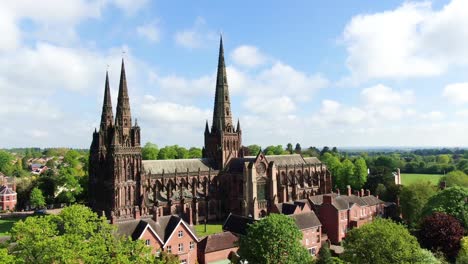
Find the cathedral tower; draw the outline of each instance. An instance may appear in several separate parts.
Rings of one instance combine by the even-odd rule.
[[[241,149],[242,144],[240,124],[238,120],[237,129],[233,125],[231,108],[229,92],[227,78],[222,38],[221,36],[220,43],[217,74],[215,98],[211,131],[209,129],[208,122],[206,123],[205,132],[205,146],[203,152],[204,158],[211,158],[216,161],[217,169],[223,169],[231,158],[236,158],[242,156]]]
[[[109,84],[107,75],[106,81],[102,116],[100,130],[94,133],[90,153],[90,167],[89,171],[90,183],[89,189],[90,197],[90,205],[94,211],[99,213],[104,212],[107,217],[114,221],[129,219],[134,218],[138,218],[142,209],[141,178],[141,173],[142,159],[140,143],[140,129],[136,122],[132,126],[132,121],[125,69],[124,61],[122,60],[118,99],[115,121],[113,124],[113,118]]]

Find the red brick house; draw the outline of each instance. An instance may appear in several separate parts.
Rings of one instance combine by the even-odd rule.
[[[152,247],[152,251],[156,254],[162,250],[175,255],[179,257],[181,263],[192,264],[197,263],[198,256],[197,251],[198,238],[190,226],[181,218],[174,215],[157,217],[155,222],[154,219],[132,220],[116,223],[118,231],[121,235],[129,236],[134,240],[139,239],[144,240],[146,245]]]
[[[378,197],[371,195],[369,191],[364,194],[364,190],[358,191],[353,195],[349,186],[348,188],[348,195],[341,195],[338,193],[334,193],[323,195],[318,195],[309,197],[310,202],[314,205],[314,209],[323,225],[324,230],[327,234],[330,241],[334,244],[339,244],[345,236],[348,230],[355,227],[359,227],[364,224],[371,221],[378,216],[382,216],[384,212],[384,202],[378,199]]]
[[[232,255],[237,252],[238,248],[236,244],[238,237],[231,232],[227,231],[226,232],[214,234],[208,236],[201,240],[198,245],[199,257],[199,263],[203,264],[218,263],[216,264],[225,263],[230,263],[230,259]]]
[[[0,210],[5,211],[13,211],[16,205],[17,201],[17,193],[11,188],[7,186],[9,185],[3,185],[1,186],[0,187]]]

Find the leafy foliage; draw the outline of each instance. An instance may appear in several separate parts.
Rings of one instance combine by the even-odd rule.
[[[32,189],[30,196],[30,203],[32,207],[37,208],[43,208],[45,205],[45,199],[40,189],[36,187],[37,188]]]
[[[156,160],[158,156],[159,150],[157,145],[150,142],[147,142],[142,149],[142,159],[145,160]]]
[[[423,210],[423,217],[431,214],[434,212],[442,212],[453,216],[459,220],[463,225],[466,229],[468,226],[468,204],[466,200],[468,196],[468,188],[456,187],[453,187],[442,190],[435,195],[430,198]]]
[[[414,183],[410,185],[403,187],[400,196],[400,200],[403,217],[409,224],[417,224],[421,218],[422,211],[427,202],[429,198],[436,194],[436,188],[428,182],[420,182],[418,183]]]
[[[302,234],[298,229],[293,219],[287,216],[280,214],[272,214],[267,217],[250,225],[245,236],[241,236],[239,243],[239,254],[241,258],[249,261],[249,263],[266,263],[264,264],[280,263],[284,264],[289,263],[311,263],[311,258],[307,251],[301,244]]]
[[[316,260],[315,264],[333,264],[334,262],[332,259],[331,253],[330,250],[328,243],[325,243],[320,249],[317,261]]]
[[[372,264],[401,263],[421,263],[422,251],[415,237],[411,235],[405,227],[390,220],[382,219],[377,219],[370,223],[365,225],[357,229],[353,229],[348,233],[344,242],[345,251],[342,257],[345,261],[352,263]]]
[[[460,249],[460,241],[464,235],[464,230],[460,222],[452,216],[442,213],[436,212],[424,218],[421,224],[421,228],[418,235],[421,246],[422,246],[433,251],[441,251],[449,260],[454,261]]]
[[[453,171],[444,176],[440,178],[440,182],[444,181],[445,182],[447,187],[452,187],[456,186],[468,188],[468,176],[465,172],[457,170],[458,171]]]
[[[468,263],[468,236],[464,236],[460,241],[460,249],[456,262],[458,264],[464,264]]]
[[[115,227],[106,222],[105,218],[100,218],[88,208],[80,205],[76,205],[63,209],[59,215],[51,215],[40,217],[28,217],[26,220],[17,222],[11,231],[12,239],[15,243],[10,252],[16,259],[17,263],[152,263],[154,260],[150,252],[150,248],[144,245],[142,241],[133,241],[129,238],[120,237],[115,234]]]

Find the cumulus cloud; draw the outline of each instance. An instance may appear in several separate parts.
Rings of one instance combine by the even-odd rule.
[[[451,103],[459,104],[463,104],[468,103],[468,83],[455,83],[445,86],[443,92],[443,96],[448,99]]]
[[[264,54],[261,53],[257,47],[248,45],[243,45],[238,47],[231,53],[231,57],[235,63],[242,66],[253,67],[264,64],[266,62],[267,58]]]
[[[209,42],[211,42],[216,39],[216,34],[210,30],[206,28],[206,20],[202,17],[197,17],[192,27],[175,33],[174,38],[176,43],[181,46],[187,48],[192,49],[201,48],[205,46]]]
[[[384,78],[405,78],[438,75],[447,71],[448,67],[452,65],[468,64],[468,46],[463,43],[468,43],[468,18],[465,10],[468,10],[468,2],[463,0],[453,0],[440,10],[434,10],[430,2],[406,2],[394,10],[371,14],[362,14],[353,17],[344,30],[342,37],[343,42],[347,49],[348,55],[346,63],[352,75],[347,79],[358,83],[369,79]]]
[[[138,35],[146,39],[150,42],[154,43],[158,43],[159,42],[161,37],[161,33],[160,29],[157,24],[158,23],[152,22],[154,23],[149,23],[138,26],[136,30]]]

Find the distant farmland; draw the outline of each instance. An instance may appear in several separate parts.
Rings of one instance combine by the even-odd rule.
[[[439,179],[444,175],[438,174],[414,174],[402,173],[401,176],[401,180],[403,185],[408,185],[412,183],[419,182],[426,182],[428,181],[435,185],[438,185]]]

